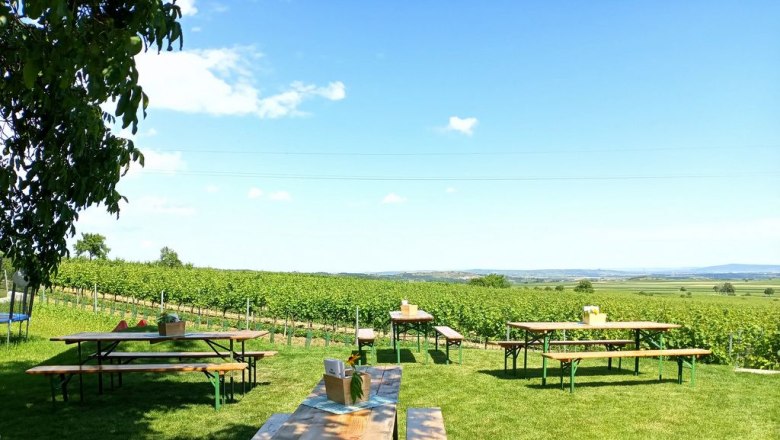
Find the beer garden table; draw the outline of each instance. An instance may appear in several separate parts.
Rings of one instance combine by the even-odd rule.
[[[371,408],[343,414],[336,414],[309,406],[301,403],[273,436],[273,440],[312,439],[348,439],[352,440],[371,439],[397,439],[397,404],[400,388],[402,370],[401,366],[378,366],[364,369],[371,375],[371,395],[378,395],[397,403],[387,403]],[[321,380],[308,397],[314,398],[326,395],[324,380]]]
[[[524,377],[527,377],[527,357],[528,345],[541,342],[544,354],[549,352],[550,344],[553,335],[556,331],[613,330],[626,330],[634,333],[635,349],[640,351],[640,343],[643,341],[653,348],[664,349],[664,341],[663,336],[666,331],[682,327],[678,324],[662,323],[647,321],[621,322],[617,321],[594,324],[587,324],[580,322],[507,322],[507,340],[511,339],[511,331],[515,329],[524,330]],[[542,357],[542,384],[546,385],[547,373],[547,358]],[[639,359],[638,356],[635,360],[634,375],[639,374]],[[659,370],[663,359],[659,358]]]
[[[393,348],[396,352],[397,358],[397,363],[400,364],[400,333],[406,333],[409,329],[414,329],[417,335],[417,344],[418,352],[420,352],[420,332],[422,331],[424,335],[425,355],[424,361],[427,365],[428,351],[428,346],[427,335],[430,324],[435,319],[432,315],[422,310],[418,310],[416,314],[412,315],[406,315],[399,311],[389,311],[392,330]]]
[[[98,345],[94,356],[97,360],[98,365],[102,365],[105,357],[115,350],[118,345],[123,342],[146,342],[155,343],[173,341],[203,341],[218,355],[220,349],[228,351],[228,359],[245,362],[245,341],[258,338],[269,333],[265,331],[242,330],[240,331],[203,332],[193,332],[175,336],[168,335],[164,336],[154,332],[82,332],[64,336],[52,337],[50,341],[61,341],[67,344],[78,344],[78,351],[79,365],[85,364],[89,358],[83,360],[81,344],[87,342],[93,342]],[[98,376],[98,390],[102,395],[103,387],[102,372]],[[83,383],[81,375],[79,375],[79,386],[83,397]],[[240,352],[234,349],[234,342],[241,342]],[[216,341],[229,341],[228,347]],[[242,370],[242,383],[246,379]]]

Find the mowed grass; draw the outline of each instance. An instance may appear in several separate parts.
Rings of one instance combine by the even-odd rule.
[[[696,386],[689,386],[690,370],[684,370],[685,384],[676,384],[676,362],[665,362],[665,381],[657,381],[657,360],[643,360],[639,377],[629,370],[633,360],[624,361],[624,370],[607,371],[605,359],[583,363],[578,372],[575,394],[559,389],[558,369],[553,367],[549,386],[540,386],[541,357],[536,353],[529,354],[532,380],[503,376],[503,351],[464,348],[464,366],[443,364],[443,354],[434,351],[426,366],[411,341],[402,352],[403,375],[399,407],[400,438],[404,438],[406,408],[441,406],[450,439],[597,438],[720,438],[765,439],[780,438],[780,375],[769,376],[735,373],[729,365],[698,365]],[[110,331],[119,318],[50,305],[36,309],[29,341],[0,347],[0,436],[4,440],[58,438],[66,439],[119,438],[187,439],[192,438],[249,439],[272,413],[293,411],[321,378],[323,357],[346,358],[353,350],[343,344],[306,349],[301,345],[270,344],[267,338],[248,344],[248,349],[278,349],[279,355],[259,362],[258,386],[217,412],[213,408],[212,387],[200,373],[173,375],[127,374],[122,387],[97,395],[97,377],[84,377],[85,403],[79,403],[76,378],[71,385],[72,401],[51,404],[49,383],[44,377],[24,375],[24,370],[36,365],[76,363],[76,347],[49,341],[48,337],[82,331]],[[175,348],[168,344],[121,346],[121,350],[204,349],[197,344]],[[376,354],[381,364],[391,364],[395,356],[386,343],[380,343]]]

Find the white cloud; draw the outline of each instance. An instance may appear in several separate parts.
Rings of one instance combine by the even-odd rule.
[[[453,193],[457,192],[456,188],[452,187],[447,187],[445,191],[447,193]]]
[[[219,192],[220,188],[215,185],[208,185],[204,188],[207,193],[214,194],[218,192]]]
[[[293,200],[289,192],[285,191],[278,191],[271,193],[269,196],[270,200],[277,201],[289,201]]]
[[[406,202],[407,199],[394,193],[390,193],[384,197],[382,201],[383,204],[395,204],[402,203]]]
[[[450,131],[456,131],[469,136],[473,134],[474,127],[478,124],[478,120],[474,117],[462,118],[455,116],[451,116],[449,119],[449,123],[446,129]]]
[[[262,196],[264,192],[260,189],[255,187],[252,187],[248,192],[247,197],[251,199],[256,199]]]
[[[139,81],[150,98],[150,107],[190,113],[203,113],[215,115],[255,115],[261,118],[276,118],[305,114],[297,108],[306,100],[317,97],[337,101],[346,98],[345,85],[339,81],[332,82],[325,86],[319,86],[296,81],[276,94],[263,97],[254,83],[252,67],[263,55],[250,47],[239,47],[204,50],[181,51],[157,53],[153,50],[139,54],[136,59],[140,75]]]
[[[191,28],[191,32],[196,33],[201,32],[202,30],[202,28],[197,26]]]
[[[142,169],[137,162],[132,164],[128,175],[134,175],[139,173],[150,172],[170,174],[174,174],[179,171],[183,171],[187,168],[186,164],[182,158],[181,152],[160,152],[149,149],[141,149],[144,156],[144,166]]]
[[[129,207],[132,211],[136,211],[144,213],[161,214],[167,214],[179,216],[190,216],[196,213],[194,208],[178,204],[172,203],[166,198],[153,196],[144,196],[135,201],[130,199]]]
[[[183,16],[192,16],[197,14],[198,10],[195,5],[196,0],[178,0],[176,4],[181,8],[181,12]]]

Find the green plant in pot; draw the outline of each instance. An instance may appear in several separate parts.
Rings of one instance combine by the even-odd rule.
[[[164,312],[158,318],[158,330],[160,335],[165,336],[180,336],[184,334],[185,322],[181,320],[177,314]]]

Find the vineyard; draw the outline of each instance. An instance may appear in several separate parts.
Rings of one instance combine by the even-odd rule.
[[[362,324],[385,330],[389,327],[388,312],[398,309],[401,299],[407,299],[434,315],[438,324],[451,326],[477,340],[504,339],[507,321],[577,321],[583,305],[598,304],[611,320],[647,320],[677,323],[684,327],[667,335],[668,347],[700,347],[713,349],[711,361],[731,364],[737,351],[742,365],[760,368],[780,368],[780,301],[740,302],[738,298],[692,299],[596,293],[553,292],[527,289],[493,289],[448,283],[415,283],[363,279],[354,277],[191,268],[172,269],[140,263],[78,260],[64,260],[53,283],[58,286],[99,292],[153,302],[158,301],[163,290],[167,301],[196,308],[243,313],[249,301],[250,312],[256,316],[330,325],[349,325],[354,322],[356,306],[359,310]],[[610,337],[615,335],[590,333],[581,335],[570,333],[567,338]]]

